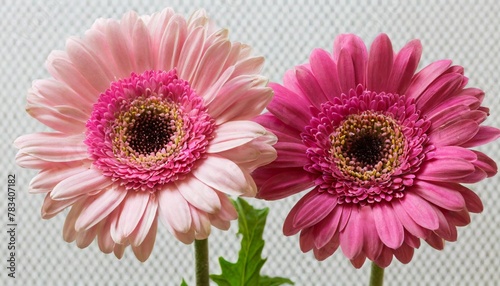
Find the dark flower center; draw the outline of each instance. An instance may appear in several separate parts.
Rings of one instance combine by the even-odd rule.
[[[175,130],[175,125],[171,122],[169,117],[163,116],[160,114],[142,113],[135,120],[134,124],[129,128],[127,133],[128,137],[126,141],[133,150],[140,154],[147,155],[153,153],[155,153],[165,147],[170,140]]]
[[[339,169],[346,175],[355,179],[366,181],[376,179],[392,172],[399,164],[399,158],[403,153],[405,142],[404,136],[400,129],[399,125],[395,120],[388,116],[380,113],[369,111],[365,111],[359,114],[353,114],[347,117],[343,122],[330,136],[332,144],[331,152]]]
[[[381,159],[382,155],[382,148],[383,140],[375,134],[366,133],[364,134],[354,134],[353,138],[349,138],[351,142],[350,143],[347,152],[350,156],[350,157],[354,158],[359,162],[364,165],[373,165]]]

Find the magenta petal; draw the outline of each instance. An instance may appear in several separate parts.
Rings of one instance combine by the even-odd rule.
[[[341,92],[340,85],[338,81],[337,67],[330,54],[322,49],[314,49],[310,56],[310,61],[311,69],[325,95],[331,99],[340,96]]]
[[[361,253],[363,245],[363,236],[364,222],[360,221],[361,216],[357,207],[343,207],[352,209],[350,215],[349,221],[346,226],[344,230],[340,233],[340,245],[342,250],[344,254],[348,259],[352,259]]]
[[[429,245],[438,250],[440,250],[444,249],[444,241],[441,237],[434,233],[430,233],[432,234],[426,239],[425,240]]]
[[[322,261],[331,256],[338,248],[340,244],[339,235],[338,231],[333,237],[324,247],[320,248],[315,248],[313,249],[315,258],[320,261]]]
[[[442,146],[437,148],[429,154],[428,152],[428,156],[432,159],[440,159],[455,158],[459,158],[473,163],[477,158],[477,155],[471,150],[462,147],[456,146]]]
[[[339,53],[337,65],[337,71],[339,78],[340,87],[342,92],[347,94],[350,90],[355,88],[357,84],[355,80],[355,69],[354,65],[353,60],[348,51],[342,48]]]
[[[365,78],[367,59],[368,57],[366,47],[364,43],[361,38],[355,35],[349,34],[341,34],[335,38],[334,43],[334,59],[337,60],[338,65],[342,65],[342,57],[341,55],[343,50],[349,54],[352,60],[354,71],[352,75],[353,80],[354,80],[354,86],[350,87],[353,88],[358,84],[365,84]],[[339,76],[343,76],[339,72]],[[347,76],[351,77],[351,75]]]
[[[462,145],[462,146],[467,148],[479,146],[493,141],[499,138],[500,138],[500,129],[494,127],[488,126],[480,126],[477,133],[476,133],[474,137],[463,144]]]
[[[298,210],[294,218],[293,223],[294,228],[302,229],[313,225],[317,223],[327,216],[337,205],[337,197],[327,192],[319,192],[313,190],[314,195],[310,197],[307,201],[304,201],[302,205]]]
[[[436,146],[444,146],[461,145],[470,140],[476,135],[479,130],[478,124],[473,120],[464,119],[466,120],[462,120],[456,121],[450,124],[443,125],[437,128],[429,133],[429,137],[432,143]]]
[[[299,240],[300,246],[301,251],[305,253],[313,249],[314,245],[314,239],[313,232],[313,228],[306,228],[301,231]]]
[[[469,212],[475,213],[479,213],[483,211],[484,207],[482,202],[479,196],[474,192],[468,188],[458,184],[455,184],[455,188],[460,192],[464,199],[466,207]]]
[[[262,198],[268,200],[275,200],[283,198],[305,190],[313,185],[314,176],[310,173],[305,171],[301,168],[294,168],[286,171],[278,170],[273,170],[276,172],[272,172],[272,177],[268,178],[264,183],[260,184],[260,189],[257,195],[258,198]],[[264,171],[271,172],[271,170],[265,169],[261,169]]]
[[[480,168],[484,171],[485,171],[488,177],[494,176],[497,173],[498,169],[496,162],[489,157],[483,153],[478,151],[473,150],[477,157],[477,160],[471,163]]]
[[[400,94],[405,94],[406,90],[409,85],[412,78],[420,60],[421,55],[422,51],[422,47],[419,40],[413,40],[403,47],[397,54],[395,58],[393,67],[388,81],[387,86],[386,92],[392,92]]]
[[[295,217],[298,212],[303,206],[306,202],[316,195],[317,191],[317,189],[313,189],[313,190],[304,195],[294,206],[290,211],[287,216],[284,222],[283,227],[283,231],[284,235],[290,236],[295,234],[299,232],[301,229],[295,227]]]
[[[384,203],[380,203],[372,207],[376,229],[379,236],[383,243],[390,248],[394,249],[400,247],[403,242],[404,238],[404,230],[403,226],[395,214],[395,212],[392,207],[388,204]]]
[[[451,60],[440,60],[430,64],[424,68],[416,74],[414,76],[405,94],[410,98],[418,98],[431,83],[442,74],[446,71],[451,64]]]
[[[419,238],[423,238],[427,237],[429,233],[428,229],[425,229],[414,221],[408,214],[405,209],[399,201],[394,201],[392,204],[393,209],[396,215],[403,225],[406,230],[411,234]]]
[[[463,197],[459,191],[455,188],[455,184],[451,183],[443,182],[433,182],[417,181],[412,190],[418,195],[422,197],[428,201],[436,205],[449,210],[456,211],[463,209],[465,206],[465,202]]]
[[[436,214],[431,204],[426,201],[416,194],[415,194],[410,190],[408,190],[404,197],[400,200],[401,204],[409,216],[418,224],[423,227],[432,230],[436,230],[439,226],[439,222]]]
[[[428,161],[424,163],[418,175],[417,175],[419,179],[429,181],[456,181],[468,175],[473,173],[475,169],[473,164],[467,161],[461,159],[453,158],[446,158],[442,159],[433,159]]]
[[[314,233],[315,241],[314,239],[315,246],[317,249],[324,247],[333,237],[338,231],[338,228],[342,212],[342,208],[337,206],[321,221],[314,226]]]
[[[446,74],[440,77],[427,88],[419,97],[417,101],[417,106],[422,110],[431,110],[442,102],[446,100],[457,92],[463,85],[464,78],[463,75],[457,74]]]
[[[364,236],[363,241],[363,251],[369,259],[374,260],[378,257],[383,249],[384,245],[381,240],[377,231],[372,208],[368,206],[364,206],[366,207],[362,207],[360,211],[361,219],[364,223],[363,236]]]
[[[321,104],[329,100],[328,99],[326,94],[323,91],[317,80],[310,70],[304,67],[296,67],[296,78],[300,89],[306,98],[307,97],[317,108],[321,108]]]
[[[398,248],[394,250],[394,255],[400,262],[404,264],[408,264],[411,260],[413,256],[414,252],[414,248],[411,247],[406,244],[402,244],[401,247]]]
[[[267,107],[269,111],[273,113],[276,117],[286,124],[297,129],[297,130],[302,131],[303,127],[307,125],[310,119],[309,110],[309,102],[303,99],[298,95],[292,91],[278,84],[270,84],[269,86],[274,90],[275,96],[271,103]]]
[[[371,90],[377,92],[383,92],[385,89],[392,69],[393,61],[393,50],[391,42],[389,38],[386,34],[381,34],[376,37],[372,44],[370,48],[367,70],[366,86],[368,90]]]

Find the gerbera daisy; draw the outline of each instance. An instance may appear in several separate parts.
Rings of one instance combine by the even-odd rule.
[[[414,39],[395,54],[387,34],[376,37],[368,52],[361,38],[346,33],[335,38],[333,55],[319,48],[313,51],[307,63],[285,73],[283,85],[274,83],[270,85],[276,93],[268,108],[269,112],[255,119],[279,137],[275,147],[279,156],[274,162],[257,170],[254,177],[259,188],[258,197],[269,200],[277,200],[311,188],[296,204],[285,219],[283,230],[285,235],[293,235],[300,232],[300,247],[303,252],[313,250],[316,259],[323,260],[333,254],[339,246],[354,266],[360,268],[367,257],[381,267],[388,266],[394,256],[403,263],[409,263],[422,238],[435,249],[444,248],[444,240],[453,241],[457,239],[457,226],[466,226],[470,221],[469,213],[481,212],[483,208],[481,201],[475,193],[459,183],[475,183],[498,172],[495,162],[483,153],[468,149],[492,141],[500,136],[500,129],[480,125],[488,116],[488,109],[480,105],[485,94],[478,88],[465,88],[467,81],[461,66],[452,66],[449,60],[436,61],[415,74],[422,50],[420,42]]]
[[[127,13],[121,20],[100,19],[81,37],[67,40],[66,51],[52,51],[47,61],[47,69],[53,78],[35,81],[28,95],[27,112],[55,131],[23,135],[14,142],[18,149],[17,164],[27,168],[40,169],[40,173],[31,181],[30,192],[46,194],[41,216],[47,220],[71,206],[64,225],[63,238],[69,242],[75,241],[80,248],[87,247],[96,237],[101,251],[121,257],[126,246],[130,245],[139,260],[144,261],[149,257],[155,241],[158,217],[174,236],[186,244],[209,236],[211,225],[225,230],[238,215],[226,194],[254,196],[257,188],[249,172],[275,159],[275,137],[250,119],[261,113],[272,97],[272,90],[266,86],[267,80],[258,74],[263,64],[263,58],[251,56],[250,46],[228,40],[228,30],[217,29],[202,10],[196,12],[187,20],[169,8],[153,15],[140,17],[134,12]]]

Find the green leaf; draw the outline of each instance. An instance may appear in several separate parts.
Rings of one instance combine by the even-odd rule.
[[[233,202],[239,216],[238,221],[239,233],[242,237],[240,249],[237,262],[233,263],[229,262],[222,257],[219,258],[222,273],[217,275],[210,275],[210,277],[218,286],[238,286],[249,285],[253,286],[258,285],[271,286],[287,284],[293,285],[292,281],[286,278],[276,277],[261,276],[260,271],[266,260],[261,257],[265,242],[262,238],[269,208],[259,209],[254,208],[243,199],[239,198]]]
[[[182,281],[180,285],[181,286],[188,286],[188,285],[183,278]]]
[[[287,284],[294,285],[294,284],[290,279],[279,277],[275,277],[261,276],[260,279],[260,286],[277,286]]]

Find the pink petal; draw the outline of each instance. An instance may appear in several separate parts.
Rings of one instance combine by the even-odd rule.
[[[478,151],[473,150],[477,157],[477,160],[471,163],[480,168],[484,171],[485,171],[488,177],[494,176],[497,173],[498,169],[496,162],[489,157],[483,153]]]
[[[120,243],[132,233],[138,225],[144,214],[150,198],[150,192],[134,191],[128,191],[127,197],[123,200],[119,217],[116,226],[117,234],[120,239],[116,242]]]
[[[98,234],[98,244],[99,248],[102,252],[107,254],[113,252],[114,247],[115,243],[112,238],[110,232],[110,224],[111,220],[109,219],[105,219],[107,220],[101,221],[101,229]]]
[[[386,246],[390,248],[395,249],[401,246],[403,242],[404,238],[404,229],[402,224],[396,216],[395,212],[391,206],[385,202],[381,204],[377,204],[372,207],[373,215],[377,232],[381,240]]]
[[[147,70],[153,69],[153,56],[152,54],[154,50],[152,46],[152,41],[150,37],[150,34],[146,25],[142,19],[137,19],[134,24],[131,36],[131,41],[133,45],[132,50],[136,64],[136,72],[141,73]]]
[[[374,262],[380,267],[385,268],[389,266],[392,261],[393,257],[393,250],[387,247],[384,247],[379,256]]]
[[[53,217],[68,207],[74,204],[78,201],[81,200],[86,200],[83,198],[79,197],[67,200],[52,200],[50,197],[50,193],[46,194],[46,195],[42,206],[41,215],[43,219],[49,219]]]
[[[183,233],[187,233],[191,228],[191,217],[188,203],[186,201],[177,189],[174,184],[169,184],[166,188],[157,192],[159,208],[159,215],[165,225],[171,226],[176,232]]]
[[[121,259],[123,256],[126,246],[127,245],[115,244],[114,250],[113,251],[115,256],[119,259]]]
[[[322,220],[314,226],[314,243],[315,247],[319,249],[325,247],[330,241],[337,232],[340,219],[342,212],[342,208],[336,207]]]
[[[442,146],[437,148],[429,154],[429,158],[432,159],[441,159],[458,158],[471,162],[475,161],[477,159],[477,155],[471,150],[463,148],[464,147],[454,146]]]
[[[306,228],[302,230],[300,234],[299,244],[301,251],[305,253],[313,249],[314,245],[314,241],[313,228]]]
[[[208,214],[193,207],[191,207],[191,214],[193,222],[193,227],[195,231],[195,239],[199,240],[206,239],[210,235],[211,229],[211,223]]]
[[[354,88],[358,84],[365,85],[365,77],[367,61],[368,57],[366,47],[362,39],[356,35],[350,34],[341,34],[335,38],[334,43],[334,53],[333,58],[337,61],[338,65],[341,65],[340,61],[342,57],[342,50],[344,50],[351,56],[354,70],[353,78],[354,80],[354,86],[349,88]],[[338,76],[342,76],[340,72]]]
[[[381,92],[385,90],[389,77],[391,73],[393,62],[393,50],[391,42],[389,38],[386,34],[381,34],[376,37],[371,46],[370,49],[367,67],[366,89],[376,92]]]
[[[192,170],[192,174],[199,180],[205,184],[219,191],[233,195],[241,195],[250,192],[251,187],[247,181],[243,172],[238,165],[227,159],[214,155],[210,155],[202,161],[196,169]]]
[[[373,208],[369,206],[365,206],[360,209],[360,213],[361,217],[360,220],[364,222],[363,235],[363,251],[369,259],[374,260],[378,257],[383,249],[384,245],[380,238],[378,234],[374,217]]]
[[[33,193],[46,192],[50,191],[60,182],[72,176],[83,172],[89,168],[81,165],[76,166],[66,167],[57,167],[49,169],[44,169],[31,180],[30,185],[30,192]]]
[[[465,202],[463,197],[460,193],[455,187],[455,184],[451,183],[443,182],[433,182],[417,181],[412,190],[416,194],[420,196],[430,202],[438,206],[449,210],[456,211],[463,209],[465,206]]]
[[[417,176],[419,179],[429,181],[456,181],[468,175],[473,173],[475,170],[473,164],[467,161],[461,159],[455,158],[445,158],[441,159],[432,159],[425,162],[421,168],[419,173]]]
[[[274,115],[285,124],[296,129],[301,132],[304,126],[308,125],[311,118],[309,110],[310,103],[292,91],[278,84],[268,84],[273,89],[275,94],[274,99],[270,103],[267,108]]]
[[[436,234],[435,233],[431,233],[431,235],[426,239],[425,240],[429,245],[438,250],[440,250],[444,249],[444,240]]]
[[[364,222],[361,221],[361,216],[357,207],[343,207],[346,208],[350,208],[351,212],[349,220],[345,228],[340,235],[340,245],[342,250],[344,254],[348,259],[352,259],[360,254],[362,250],[363,246],[363,238]]]
[[[420,71],[416,74],[414,76],[406,92],[406,96],[409,98],[419,98],[424,91],[433,81],[444,73],[452,63],[451,60],[439,60],[432,63],[425,67]]]
[[[358,83],[356,81],[356,72],[354,64],[353,59],[347,50],[341,49],[338,55],[337,68],[337,72],[339,77],[339,81],[342,92],[347,94],[350,90],[355,88]]]
[[[157,57],[157,68],[165,70],[170,70],[178,66],[180,54],[183,48],[187,34],[187,28],[185,19],[180,15],[176,14],[172,16],[169,13],[163,17],[169,18],[171,16],[166,27],[157,31],[158,35],[156,38],[159,42]]]
[[[59,111],[52,107],[44,106],[36,106],[28,103],[26,110],[30,115],[45,125],[57,131],[62,132],[68,134],[80,134],[85,131],[85,122],[78,118],[73,117],[73,115],[69,114],[63,114]]]
[[[322,49],[316,49],[311,52],[310,58],[310,63],[312,72],[323,92],[328,98],[332,99],[332,98],[340,96],[341,92],[340,85],[338,81],[337,67],[330,54]]]
[[[75,230],[80,231],[85,230],[97,224],[106,217],[120,205],[127,193],[125,189],[117,186],[113,186],[102,191],[98,194],[90,197],[86,200],[85,205],[82,210],[81,213],[75,223]]]
[[[201,58],[203,50],[204,43],[206,36],[206,30],[204,26],[199,26],[190,31],[185,41],[180,54],[177,69],[178,67],[178,71],[179,77],[185,80],[190,81],[194,79],[196,69]]]
[[[457,230],[455,226],[448,223],[447,219],[443,213],[438,208],[434,208],[437,215],[439,222],[439,227],[438,229],[434,231],[437,235],[448,241],[456,241],[457,239]]]
[[[423,227],[427,229],[434,230],[439,227],[439,222],[436,214],[432,206],[426,201],[419,196],[415,194],[410,190],[408,190],[403,198],[399,200],[404,209],[409,216],[418,224]]]
[[[214,213],[221,209],[221,203],[217,194],[212,188],[203,183],[199,180],[193,176],[189,176],[182,180],[176,181],[175,183],[179,191],[186,200],[188,202],[193,206],[199,209],[208,213]]]
[[[107,69],[107,65],[100,60],[95,54],[94,51],[88,49],[88,48],[84,42],[75,38],[70,38],[66,44],[66,51],[71,62],[84,78],[98,91],[105,91],[109,87],[109,83],[114,79],[112,73]]]
[[[69,135],[59,133],[41,132],[21,136],[15,140],[14,145],[24,153],[43,160],[54,162],[67,162],[88,159],[87,147],[83,142],[85,138],[85,134]]]
[[[387,88],[386,92],[392,92],[400,94],[405,94],[406,90],[408,87],[417,67],[420,60],[421,55],[422,51],[422,47],[419,40],[412,40],[401,49],[397,54],[395,58],[393,67],[387,84]]]
[[[419,97],[416,103],[418,108],[422,110],[431,110],[437,106],[442,102],[445,101],[457,92],[463,85],[464,77],[459,74],[445,74],[440,77],[429,86]]]
[[[294,206],[290,211],[287,216],[284,222],[283,227],[283,231],[284,235],[289,236],[293,235],[299,232],[301,229],[295,227],[295,217],[298,211],[302,208],[305,203],[306,202],[315,196],[316,196],[317,191],[318,190],[314,189],[313,190],[304,195]]]
[[[337,197],[327,192],[319,192],[313,190],[314,194],[306,200],[302,202],[301,207],[298,209],[293,221],[293,228],[303,229],[314,225],[320,221],[328,215],[337,205]]]
[[[105,27],[105,35],[108,40],[109,46],[115,62],[117,66],[116,73],[115,77],[123,78],[128,77],[133,70],[133,66],[134,64],[132,60],[133,59],[132,55],[131,46],[123,32],[118,21],[109,21]],[[102,92],[105,90],[100,90],[98,91]]]
[[[148,204],[141,219],[136,228],[131,235],[131,245],[136,246],[141,245],[150,231],[152,224],[157,221],[158,200],[156,195],[151,194],[149,199]]]
[[[300,89],[303,95],[309,99],[317,108],[321,108],[321,104],[322,104],[328,101],[328,98],[326,94],[324,94],[322,89],[315,77],[310,70],[304,67],[298,66],[295,71],[297,81]]]
[[[340,244],[339,235],[338,231],[331,240],[323,247],[319,249],[315,248],[313,249],[314,253],[314,257],[315,256],[317,260],[322,261],[331,256],[338,248]]]
[[[456,121],[450,124],[443,125],[430,132],[429,135],[431,142],[436,146],[445,146],[462,145],[470,140],[475,137],[479,130],[478,124],[473,120],[466,119]]]
[[[486,126],[480,126],[477,133],[476,132],[475,136],[460,146],[462,146],[468,148],[483,145],[493,141],[499,138],[500,138],[500,129],[494,128],[496,127]]]
[[[75,223],[79,216],[81,211],[83,208],[85,204],[85,200],[80,200],[72,206],[65,220],[63,230],[63,239],[67,242],[72,242],[76,239],[77,233],[75,229]]]
[[[398,248],[394,250],[394,255],[400,262],[404,264],[408,264],[411,260],[413,256],[414,252],[414,248],[411,247],[406,244],[402,244],[401,247]]]
[[[98,228],[99,227],[95,226],[87,230],[78,232],[76,238],[76,245],[80,248],[82,249],[88,247],[92,242],[95,238],[97,234]]]
[[[56,185],[51,193],[51,197],[56,200],[61,199],[68,199],[79,196],[85,194],[89,194],[103,189],[109,186],[113,183],[111,179],[102,175],[101,171],[97,169],[89,169],[85,171],[67,178]]]
[[[301,168],[290,168],[285,171],[281,169],[265,169],[257,170],[271,175],[272,176],[263,182],[259,183],[260,187],[257,197],[269,200],[277,200],[295,194],[313,186],[314,179],[314,175],[305,171]],[[258,179],[254,173],[254,178]]]
[[[464,199],[467,210],[473,213],[479,213],[483,211],[484,207],[482,202],[479,196],[474,192],[468,188],[463,186],[459,184],[454,184],[454,188],[460,192]]]
[[[393,201],[392,204],[393,209],[398,218],[406,230],[413,235],[419,238],[426,238],[429,234],[429,230],[423,227],[416,223],[406,211],[405,209],[399,201]]]
[[[222,40],[211,45],[206,51],[200,60],[199,65],[194,76],[194,78],[190,83],[194,90],[205,90],[215,83],[219,76],[223,70],[222,69],[228,56],[231,46],[230,41],[226,40]]]
[[[267,133],[266,129],[257,123],[250,121],[230,121],[220,125],[215,129],[214,136],[207,150],[208,153],[216,153],[228,150],[240,146]]]
[[[157,221],[156,218],[153,222],[149,231],[143,242],[138,246],[132,246],[132,249],[137,259],[142,262],[145,262],[149,257],[152,252],[155,242],[157,231]]]

